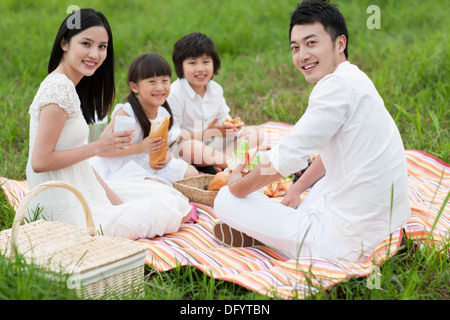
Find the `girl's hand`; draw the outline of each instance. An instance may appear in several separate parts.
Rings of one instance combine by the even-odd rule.
[[[155,153],[159,151],[160,149],[164,144],[164,139],[160,137],[154,138],[152,138],[146,137],[141,143],[143,153]]]
[[[158,170],[164,168],[172,158],[172,154],[171,152],[167,152],[166,155],[165,160],[161,161],[156,165],[154,169]]]

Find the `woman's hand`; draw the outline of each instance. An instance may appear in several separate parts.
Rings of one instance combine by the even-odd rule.
[[[114,133],[112,126],[108,126],[97,141],[71,149],[59,150],[56,149],[57,144],[68,117],[68,114],[56,104],[51,104],[42,108],[40,116],[38,131],[36,137],[33,153],[31,156],[31,164],[34,172],[47,172],[65,168],[95,156],[116,156],[122,150],[130,145],[134,135],[134,130]]]
[[[134,137],[135,131],[134,129],[123,131],[113,132],[113,127],[107,127],[100,137],[96,142],[98,147],[97,150],[97,155],[103,157],[116,155],[124,149],[129,147],[132,143]]]

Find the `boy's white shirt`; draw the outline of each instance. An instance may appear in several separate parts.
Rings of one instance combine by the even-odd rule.
[[[288,135],[281,138],[277,146],[268,152],[268,157],[275,168],[285,177],[306,167],[307,157],[312,154],[320,153],[326,172],[321,196],[312,206],[317,214],[322,215],[329,222],[337,236],[352,249],[361,251],[361,246],[372,248],[380,242],[389,232],[405,223],[410,215],[406,161],[404,149],[401,137],[395,124],[371,80],[356,66],[347,61],[340,64],[334,73],[327,75],[318,82],[311,93],[307,109]],[[394,195],[391,218],[391,190],[392,186]]]
[[[230,109],[226,103],[223,93],[223,88],[216,82],[211,79],[208,83],[204,96],[202,97],[193,90],[185,78],[180,78],[171,83],[171,90],[167,100],[172,110],[175,125],[182,130],[187,130],[191,132],[205,130],[212,121],[217,117],[219,125],[226,118],[230,118]]]

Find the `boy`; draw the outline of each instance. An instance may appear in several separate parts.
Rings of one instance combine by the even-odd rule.
[[[232,125],[225,125],[223,121],[231,118],[229,114],[230,110],[225,100],[222,87],[216,82],[212,80],[213,76],[218,74],[221,62],[213,42],[210,38],[201,33],[192,33],[183,37],[175,44],[172,57],[178,79],[172,83],[171,90],[168,100],[169,104],[172,109],[175,123],[181,128],[183,140],[189,140],[192,145],[184,145],[180,147],[184,159],[198,165],[212,164],[225,169],[227,160],[231,157],[232,151],[239,145],[240,139],[245,138],[249,141],[251,146],[259,145],[262,140],[262,134],[256,128],[248,127],[242,128],[243,123]],[[204,154],[200,160],[195,157],[195,152]],[[206,161],[204,161],[209,157],[210,161]],[[213,158],[209,156],[212,152]],[[189,152],[189,148],[194,152]]]
[[[348,60],[348,32],[344,18],[337,8],[324,1],[303,1],[291,15],[290,26],[290,41],[293,63],[309,83],[317,83],[310,95],[308,108],[288,135],[280,139],[279,144],[269,152],[260,165],[243,178],[237,169],[228,176],[228,187],[221,189],[215,201],[215,212],[225,223],[220,222],[214,226],[214,234],[219,241],[229,245],[240,245],[238,235],[244,240],[249,236],[294,258],[308,256],[338,260],[364,261],[378,244],[393,230],[404,224],[410,215],[406,163],[403,144],[395,123],[385,108],[382,100],[369,78]],[[319,153],[309,168],[291,188],[280,204],[255,191],[276,180],[306,167],[308,154]],[[305,200],[300,204],[300,194],[311,188]]]

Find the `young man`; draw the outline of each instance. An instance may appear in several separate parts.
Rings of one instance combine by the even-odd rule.
[[[217,197],[214,209],[221,222],[214,226],[214,234],[217,240],[229,245],[246,245],[249,237],[282,251],[293,258],[301,256],[358,261],[366,259],[377,245],[392,231],[404,224],[410,215],[406,162],[403,144],[397,128],[372,82],[365,74],[347,60],[348,33],[344,17],[336,7],[323,1],[303,1],[292,14],[290,24],[290,40],[293,62],[308,83],[317,83],[311,93],[307,109],[288,135],[284,136],[256,168],[244,177],[236,170],[229,175],[228,187],[222,188]],[[308,155],[318,154],[310,167],[291,188],[280,204],[268,198],[258,190],[282,177],[306,168]],[[300,194],[310,188],[307,197],[300,204]]]

